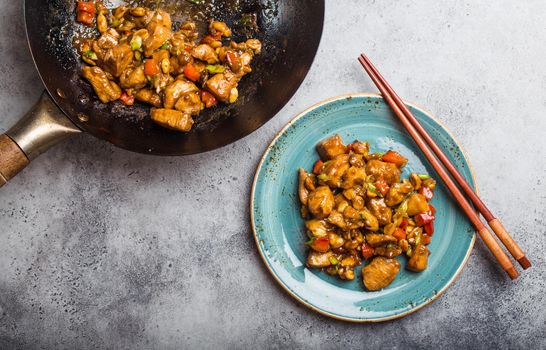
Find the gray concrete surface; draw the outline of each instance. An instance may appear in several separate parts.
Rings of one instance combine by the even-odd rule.
[[[39,158],[0,192],[0,348],[84,349],[93,348],[143,349],[240,348],[450,348],[546,349],[545,252],[546,176],[546,45],[545,2],[541,0],[513,1],[328,1],[324,35],[316,61],[300,90],[275,118],[252,135],[228,147],[205,154],[181,158],[157,158],[124,152],[85,134],[67,141]],[[248,202],[252,176],[261,154],[276,132],[295,114],[316,101],[345,92],[376,91],[355,60],[360,50],[365,50],[404,97],[426,107],[446,123],[465,146],[475,170],[481,193],[528,253],[535,266],[512,283],[498,269],[480,241],[461,276],[443,296],[419,312],[397,321],[373,325],[350,324],[325,318],[302,307],[283,292],[269,276],[256,251],[249,226]],[[26,47],[20,1],[0,0],[0,131],[4,131],[37,100],[42,88]]]

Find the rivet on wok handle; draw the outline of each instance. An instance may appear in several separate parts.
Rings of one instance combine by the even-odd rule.
[[[29,164],[29,162],[55,144],[63,140],[69,136],[81,132],[58,108],[53,102],[47,93],[44,93],[40,99],[24,117],[15,125],[3,135],[0,135],[0,187],[1,187]]]

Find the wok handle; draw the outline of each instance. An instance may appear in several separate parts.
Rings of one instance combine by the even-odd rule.
[[[0,187],[7,183],[7,182],[29,164],[29,159],[17,144],[8,136],[5,134],[0,136]]]
[[[70,136],[81,132],[81,130],[65,116],[55,104],[45,91],[39,100],[25,116],[3,135],[0,135],[0,188],[4,185],[12,178],[27,166],[32,160],[55,144]]]

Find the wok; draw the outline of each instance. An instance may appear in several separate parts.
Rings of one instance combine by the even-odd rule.
[[[81,62],[72,42],[80,25],[75,22],[76,0],[25,0],[25,19],[28,42],[32,56],[46,90],[35,106],[14,126],[0,137],[0,187],[21,170],[33,159],[53,145],[69,136],[83,131],[127,150],[156,155],[184,155],[208,151],[233,142],[251,133],[269,120],[288,102],[303,80],[311,65],[319,44],[324,20],[324,0],[230,0],[210,0],[200,4],[192,4],[188,1],[160,1],[160,6],[172,14],[174,23],[191,19],[204,23],[207,18],[223,20],[233,27],[236,41],[252,34],[263,42],[263,53],[257,57],[253,65],[254,72],[243,79],[240,84],[240,99],[233,105],[218,107],[202,113],[189,133],[181,133],[163,128],[153,123],[149,117],[149,106],[138,103],[133,106],[124,106],[118,101],[103,105],[97,98],[90,85],[81,78]],[[253,33],[244,33],[248,29],[237,28],[241,15],[246,13],[255,13],[259,30]],[[105,1],[108,7],[121,4]],[[140,5],[150,5],[141,0]],[[153,7],[157,1],[150,1]]]

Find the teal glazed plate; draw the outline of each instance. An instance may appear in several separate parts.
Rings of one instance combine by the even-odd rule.
[[[475,241],[474,229],[440,180],[431,203],[437,208],[434,237],[429,247],[431,252],[428,268],[419,274],[405,270],[407,259],[399,256],[402,268],[393,283],[383,290],[372,292],[366,291],[361,278],[360,267],[355,270],[355,281],[344,281],[320,271],[307,268],[305,264],[308,249],[303,243],[308,240],[305,233],[297,192],[298,168],[302,167],[310,171],[318,156],[314,146],[320,141],[338,132],[347,144],[355,139],[369,141],[371,152],[384,152],[390,149],[396,150],[409,159],[402,175],[406,177],[412,172],[429,174],[438,180],[438,176],[382,98],[375,94],[353,94],[333,98],[315,105],[298,115],[281,130],[266,150],[259,164],[254,180],[251,197],[251,220],[257,246],[266,266],[273,276],[288,293],[304,305],[324,315],[343,320],[357,322],[377,322],[398,318],[418,310],[434,300],[449,287],[461,272],[469,256]],[[460,146],[454,139],[450,132],[429,113],[414,105],[407,104],[412,112],[470,184],[476,186],[471,168]]]

